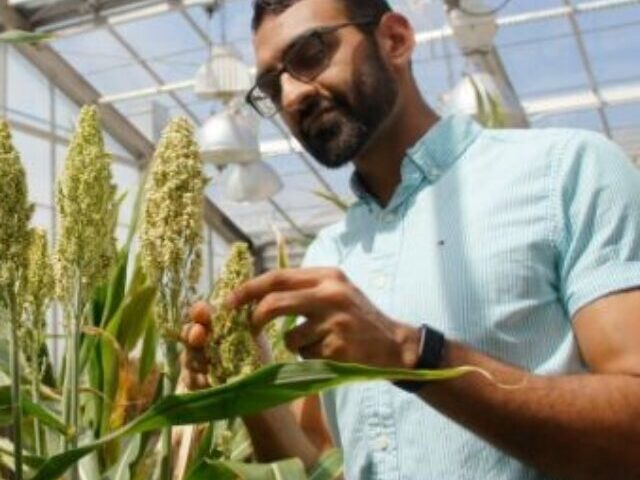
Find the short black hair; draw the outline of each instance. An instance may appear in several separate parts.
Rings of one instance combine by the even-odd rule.
[[[370,19],[378,23],[383,15],[392,10],[390,6],[386,0],[336,0],[343,4],[346,10],[350,20]],[[282,13],[294,4],[303,0],[254,0],[253,9],[252,30],[255,32],[260,26],[266,15],[278,15]]]

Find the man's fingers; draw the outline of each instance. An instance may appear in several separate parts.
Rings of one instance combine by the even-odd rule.
[[[350,361],[347,354],[348,349],[345,343],[337,336],[331,333],[320,340],[312,344],[300,347],[298,351],[301,356],[306,359],[322,359],[338,361]]]
[[[184,370],[185,369],[192,373],[208,373],[209,369],[209,359],[205,349],[188,349],[183,352],[180,359]]]
[[[286,315],[305,315],[310,312],[316,311],[322,307],[314,289],[305,289],[282,292],[273,292],[266,295],[255,307],[251,320],[251,327],[254,332],[262,331],[265,325],[275,318]]]
[[[329,332],[326,324],[312,320],[308,320],[287,332],[284,338],[287,349],[292,352],[301,354],[305,358],[309,358],[303,355],[303,351],[309,351],[308,348],[315,346],[322,341]]]
[[[196,349],[202,349],[207,345],[209,333],[206,328],[202,324],[195,323],[190,326],[187,336],[186,341],[189,348]]]
[[[183,383],[188,390],[199,390],[207,388],[211,386],[211,383],[208,374],[185,374],[182,378]]]
[[[254,301],[259,301],[270,293],[280,291],[287,291],[305,289],[311,288],[318,285],[322,280],[334,277],[344,279],[344,275],[339,270],[331,268],[300,268],[298,269],[282,269],[269,272],[248,281],[234,291],[227,300],[228,306],[235,307],[247,304]]]
[[[203,326],[206,328],[210,328],[211,324],[211,317],[212,311],[210,306],[207,302],[203,301],[199,301],[193,304],[189,310],[189,316],[191,321],[195,323]]]

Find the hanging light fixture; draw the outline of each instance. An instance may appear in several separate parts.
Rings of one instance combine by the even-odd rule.
[[[211,45],[210,50],[210,56],[206,63],[200,67],[196,74],[194,86],[194,92],[200,98],[208,100],[217,99],[226,102],[250,89],[252,85],[252,76],[250,70],[231,46],[227,45]]]
[[[262,161],[256,161],[248,164],[230,164],[225,170],[222,177],[225,196],[229,199],[236,202],[257,202],[266,200],[272,197],[282,189],[282,183],[278,175],[269,165]]]
[[[239,202],[255,202],[265,200],[272,197],[282,189],[282,183],[276,172],[269,165],[262,161],[258,138],[258,120],[255,115],[240,107],[239,102],[232,102],[229,107],[208,119],[199,130],[197,135],[201,150],[201,154],[204,161],[225,169],[222,176],[223,187],[226,195],[229,199]]]
[[[254,116],[232,105],[207,119],[198,131],[198,140],[200,145],[203,161],[213,163],[219,166],[223,166],[230,163],[246,163],[255,161],[260,159],[260,150],[258,138],[258,121]]]
[[[197,71],[195,83],[195,92],[200,98],[220,100],[225,106],[224,110],[213,115],[205,121],[197,134],[203,161],[224,169],[222,176],[223,189],[226,197],[236,202],[256,202],[269,199],[282,189],[282,182],[275,171],[261,159],[259,140],[259,118],[244,107],[243,94],[250,89],[253,81],[251,72],[233,48],[226,44],[224,4],[222,4],[223,25],[221,45],[210,45],[210,59]],[[214,11],[210,8],[209,13],[211,19]]]

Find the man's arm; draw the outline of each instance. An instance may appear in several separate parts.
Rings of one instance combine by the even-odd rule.
[[[593,374],[549,377],[535,376],[491,358],[459,343],[450,342],[445,349],[444,367],[474,365],[491,372],[500,383],[517,384],[524,380],[523,387],[514,389],[499,388],[480,376],[471,375],[452,381],[427,385],[418,393],[430,405],[511,455],[557,478],[568,479],[640,479],[640,290],[605,297],[580,310],[574,319],[577,338],[583,355]]]
[[[488,371],[501,383],[518,384],[525,380],[522,388],[512,389],[501,388],[480,376],[471,375],[455,380],[425,385],[420,394],[427,403],[508,453],[549,474],[565,479],[640,479],[640,289],[601,299],[579,310],[574,321],[576,335],[584,357],[593,374],[547,377],[532,375],[453,341],[448,343],[444,366],[474,365]],[[411,367],[416,364],[419,339],[418,329],[397,322],[380,312],[338,269],[300,269],[271,272],[250,281],[235,291],[229,301],[234,306],[257,301],[251,321],[257,332],[272,319],[284,314],[306,315],[307,321],[286,335],[286,346],[308,358],[322,358],[385,367]]]
[[[314,396],[297,401],[290,405],[280,406],[243,419],[248,430],[257,459],[263,462],[270,462],[295,457],[299,458],[308,470],[316,464],[324,451],[332,447],[331,441],[322,421],[319,400]],[[313,419],[301,419],[302,411],[306,416],[313,415]]]

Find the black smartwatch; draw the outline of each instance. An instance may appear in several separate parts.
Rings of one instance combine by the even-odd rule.
[[[444,352],[444,348],[446,341],[444,334],[437,330],[425,324],[420,326],[421,332],[421,336],[418,359],[414,369],[436,369],[440,367]],[[394,385],[410,393],[416,393],[424,386],[425,382],[421,381],[407,380],[394,381]]]

